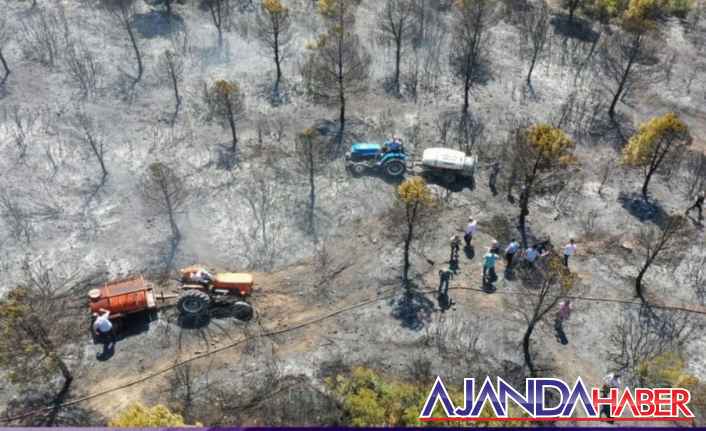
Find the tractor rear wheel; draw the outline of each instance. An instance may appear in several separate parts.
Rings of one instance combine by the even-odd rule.
[[[404,174],[406,170],[406,166],[404,162],[400,160],[391,160],[384,165],[384,167],[386,174],[392,177],[398,177]]]
[[[210,298],[207,293],[197,290],[188,290],[179,297],[177,304],[177,308],[180,314],[186,317],[197,317],[206,314],[210,302]]]
[[[244,321],[248,321],[252,318],[254,314],[254,310],[252,306],[248,303],[244,301],[236,301],[232,306],[233,315],[236,319]]]

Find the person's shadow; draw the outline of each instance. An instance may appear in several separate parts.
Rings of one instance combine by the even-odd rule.
[[[453,274],[457,274],[459,269],[459,266],[458,259],[454,259],[449,261],[449,270],[452,271]]]
[[[437,298],[440,309],[442,313],[451,308],[455,304],[451,298],[449,297],[448,293],[444,292],[445,293],[440,293]]]
[[[504,277],[506,280],[511,281],[515,279],[515,276],[514,271],[512,267],[506,267],[504,271]]]
[[[113,357],[115,352],[115,348],[116,340],[114,336],[112,336],[100,341],[103,345],[102,351],[96,354],[96,359],[99,361],[106,361]]]
[[[464,247],[464,253],[469,260],[474,258],[475,254],[475,251],[473,245],[469,245]]]
[[[568,339],[563,329],[563,324],[561,320],[556,318],[555,322],[555,326],[556,334],[557,341],[563,345],[567,345],[568,343]]]
[[[483,282],[482,290],[486,293],[494,293],[497,289],[495,285],[495,283],[498,279],[498,277],[495,271],[491,271],[489,275],[487,277],[487,283],[485,279],[482,280]]]

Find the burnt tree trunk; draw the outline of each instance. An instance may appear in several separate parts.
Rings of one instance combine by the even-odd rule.
[[[643,266],[640,271],[635,281],[635,287],[636,289],[635,294],[643,303],[647,302],[644,296],[644,291],[643,280],[644,276],[651,265],[652,261],[651,259],[648,259]]]
[[[409,289],[409,271],[411,266],[410,261],[410,253],[414,232],[414,225],[415,225],[418,208],[419,203],[414,203],[411,207],[407,206],[407,230],[404,242],[403,276],[403,281],[405,288]]]
[[[522,345],[523,349],[524,361],[530,372],[530,377],[536,377],[536,370],[532,358],[530,350],[531,336],[535,328],[536,322],[531,321],[528,326],[523,337]]]
[[[396,95],[400,96],[400,68],[401,58],[402,42],[401,37],[397,37],[395,41],[396,45],[395,60],[395,70],[394,83],[395,87]]]
[[[316,193],[315,188],[315,164],[313,150],[309,145],[308,161],[309,165],[309,184],[310,188],[309,199],[309,219],[310,229],[313,234],[314,231],[314,214]]]
[[[274,38],[274,58],[276,66],[276,74],[275,91],[275,95],[279,96],[279,89],[282,78],[281,64],[281,60],[279,42],[279,31],[275,31]]]
[[[229,125],[231,130],[232,138],[232,145],[231,150],[234,155],[236,154],[238,141],[237,134],[236,124],[230,99],[226,99],[226,106]]]
[[[531,77],[536,64],[537,59],[539,52],[535,49],[533,53],[532,59],[528,73],[526,80],[527,81],[527,85],[531,87]]]
[[[615,108],[623,93],[632,68],[640,52],[642,34],[636,34],[631,47],[626,67],[619,81],[618,86],[611,103],[609,110],[609,117],[614,120]]]
[[[0,49],[0,64],[1,62],[4,70],[4,74],[2,80],[0,80],[0,85],[4,84],[9,76],[11,72],[11,71],[2,52],[2,49]]]
[[[141,80],[144,70],[143,66],[142,57],[131,25],[129,21],[129,17],[126,17],[125,22],[125,26],[127,31],[135,54],[138,67],[138,75],[135,80],[135,84]]]

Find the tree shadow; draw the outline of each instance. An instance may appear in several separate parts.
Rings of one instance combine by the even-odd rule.
[[[642,222],[649,221],[653,221],[659,225],[665,220],[668,215],[662,206],[658,202],[652,201],[645,201],[642,195],[636,192],[627,192],[621,191],[617,200],[631,215]]]
[[[616,111],[611,119],[607,112],[602,115],[596,116],[592,124],[589,134],[592,142],[606,144],[617,150],[622,150],[631,135],[636,131],[629,117]]]
[[[343,136],[340,135],[340,121],[336,120],[324,119],[317,120],[312,127],[321,137],[329,139],[329,151],[331,159],[341,157],[349,148],[352,143],[362,141],[368,133],[369,126],[362,120],[355,118],[346,118]]]
[[[551,18],[550,23],[554,28],[554,32],[559,35],[580,40],[587,43],[595,43],[599,36],[599,33],[594,30],[590,22],[574,15],[572,22],[569,21],[569,15],[556,15]]]
[[[263,75],[265,80],[257,84],[256,85],[255,93],[257,97],[267,101],[271,106],[276,107],[287,105],[290,101],[290,85],[284,77],[277,87],[276,82],[276,76],[272,73],[267,73]]]
[[[487,282],[483,277],[481,281],[482,283],[481,289],[485,292],[489,294],[494,293],[497,289],[496,283],[499,278],[496,272],[492,270],[487,278]]]
[[[184,23],[183,18],[177,15],[170,15],[163,11],[153,10],[149,12],[135,15],[133,19],[133,23],[136,29],[143,37],[148,38],[164,37],[176,31],[183,31],[184,27]]]
[[[414,283],[410,281],[408,285],[404,290],[402,296],[392,299],[392,313],[393,317],[400,321],[401,325],[405,328],[417,331],[421,329],[430,321],[432,313],[434,309],[434,304],[423,292],[419,291]]]
[[[216,155],[216,168],[218,169],[230,171],[239,166],[238,159],[238,154],[233,152],[231,144],[220,144],[215,147]]]
[[[99,425],[101,421],[100,415],[79,405],[62,406],[71,393],[69,385],[63,383],[59,392],[54,392],[52,388],[46,387],[37,388],[36,386],[22,392],[7,402],[6,408],[2,413],[3,418],[20,416],[28,412],[37,413],[5,425],[16,425],[37,427],[68,426],[80,426]],[[48,407],[47,400],[51,400]]]
[[[562,320],[556,318],[554,324],[556,338],[559,343],[563,345],[567,345],[569,342],[564,330]]]

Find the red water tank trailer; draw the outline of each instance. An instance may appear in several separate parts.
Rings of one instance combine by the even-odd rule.
[[[130,278],[108,282],[102,288],[89,290],[89,304],[91,313],[100,313],[99,309],[104,309],[110,311],[110,318],[117,318],[129,314],[156,308],[156,303],[153,288],[145,281],[143,276],[136,276]]]

